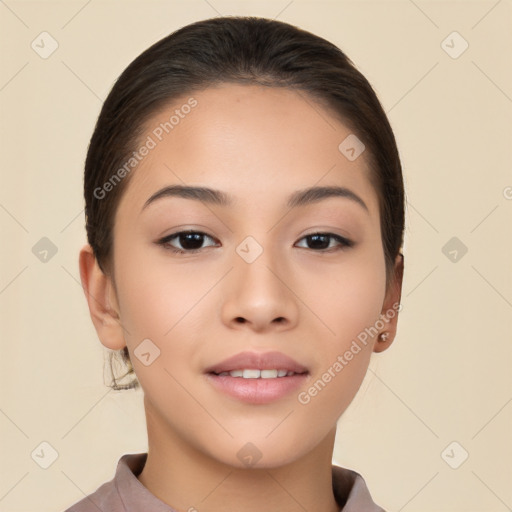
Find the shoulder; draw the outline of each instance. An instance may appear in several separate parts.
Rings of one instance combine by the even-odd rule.
[[[364,479],[360,474],[352,470],[333,465],[332,467],[333,483],[333,489],[336,500],[342,508],[342,512],[387,512],[374,502]]]
[[[123,503],[123,496],[128,496],[135,484],[141,485],[135,478],[142,468],[147,457],[147,453],[140,453],[138,454],[124,454],[118,461],[114,477],[109,481],[103,484],[92,493],[72,505],[63,512],[98,512],[99,510],[113,512],[125,512],[126,509]]]
[[[64,511],[65,512],[98,512],[98,510],[108,510],[112,512],[124,511],[114,480],[112,480],[100,486],[96,491],[80,500]]]

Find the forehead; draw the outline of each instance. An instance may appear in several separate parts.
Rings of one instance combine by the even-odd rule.
[[[369,170],[365,152],[351,162],[339,148],[340,144],[352,134],[351,130],[329,111],[302,91],[254,85],[223,84],[183,96],[160,110],[146,124],[142,141],[151,140],[152,148],[136,167],[119,209],[124,205],[142,207],[147,198],[159,188],[171,184],[207,186],[228,192],[241,206],[256,202],[262,207],[289,197],[294,191],[316,185],[321,186],[337,185],[347,187],[363,197],[372,215],[377,214],[377,198],[369,179]]]

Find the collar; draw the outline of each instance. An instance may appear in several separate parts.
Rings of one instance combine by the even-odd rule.
[[[119,460],[113,482],[126,512],[136,512],[140,509],[139,505],[143,504],[145,509],[154,512],[177,512],[154,495],[138,480],[137,476],[141,473],[147,459],[147,452],[144,453],[124,454]],[[360,474],[352,470],[333,465],[332,470],[333,491],[336,501],[342,507],[339,512],[386,512],[374,503],[364,480]]]

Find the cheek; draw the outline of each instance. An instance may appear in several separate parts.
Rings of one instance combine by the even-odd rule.
[[[355,337],[362,331],[377,321],[381,312],[385,293],[385,266],[383,252],[376,246],[347,255],[344,261],[336,265],[318,264],[311,271],[307,271],[308,280],[301,283],[302,293],[305,301],[323,322],[325,335],[323,339],[327,341],[327,348],[342,349],[345,343]]]
[[[151,334],[159,339],[163,339],[176,322],[187,313],[193,303],[198,301],[203,292],[190,266],[173,263],[172,257],[166,255],[164,249],[135,240],[131,243],[119,243],[119,251],[116,255],[116,271],[120,301],[121,311],[128,329],[144,336]]]
[[[119,303],[125,338],[131,352],[146,338],[153,339],[159,348],[164,335],[171,327],[177,304],[172,304],[178,300],[175,294],[169,293],[172,282],[162,278],[161,270],[151,264],[146,254],[133,243],[129,251],[120,243],[116,248],[115,263],[117,286],[119,297]]]
[[[380,318],[385,292],[385,269],[383,253],[376,249],[362,252],[345,265],[340,265],[336,272],[324,269],[325,275],[321,272],[316,274],[317,278],[308,289],[308,303],[322,321],[322,336],[318,338],[319,353],[318,368],[315,373],[313,386],[307,390],[303,400],[298,402],[312,410],[318,408],[318,414],[327,415],[332,419],[343,412],[355,395],[366,373],[375,341],[376,323]]]
[[[121,312],[121,319],[125,328],[124,333],[136,374],[142,385],[151,387],[153,382],[166,381],[169,377],[165,370],[179,377],[196,358],[194,342],[195,335],[202,333],[202,326],[197,326],[197,318],[211,313],[213,307],[212,298],[204,295],[217,279],[216,274],[212,268],[208,275],[192,271],[194,266],[172,264],[166,258],[165,254],[142,247],[138,250],[134,243],[130,252],[121,253],[116,262],[116,271]],[[154,361],[147,365],[143,364],[143,358],[138,358],[139,354],[147,352],[151,355],[146,358]]]
[[[377,270],[372,271],[370,267],[352,268],[350,272],[342,272],[339,279],[323,282],[323,287],[318,286],[313,290],[319,297],[315,305],[322,319],[329,329],[323,329],[324,333],[318,340],[318,363],[309,385],[297,398],[298,406],[307,417],[312,429],[335,423],[353,400],[366,374],[375,341],[375,332],[372,328],[380,317],[384,292],[384,279]]]

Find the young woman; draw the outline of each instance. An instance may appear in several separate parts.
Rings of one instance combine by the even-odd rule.
[[[85,166],[86,229],[89,243],[80,251],[80,273],[90,312],[101,343],[123,357],[134,380],[127,387],[142,386],[147,424],[148,452],[121,456],[114,479],[69,508],[68,512],[111,511],[241,511],[292,512],[378,511],[361,474],[331,464],[337,421],[355,396],[366,373],[372,353],[388,349],[396,334],[403,270],[404,190],[400,160],[392,129],[372,87],[343,52],[328,41],[285,23],[256,17],[220,17],[191,24],[162,39],[138,56],[119,77],[103,106],[91,140]]]

